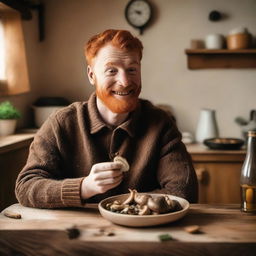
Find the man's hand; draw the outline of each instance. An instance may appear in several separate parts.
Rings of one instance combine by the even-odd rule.
[[[95,195],[103,193],[119,185],[121,182],[123,178],[123,172],[121,171],[122,167],[122,163],[116,162],[104,162],[102,163],[98,163],[92,166],[90,173],[82,182],[81,189],[81,195],[82,199],[87,199]]]

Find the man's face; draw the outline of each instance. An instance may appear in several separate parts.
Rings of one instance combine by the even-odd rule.
[[[91,83],[96,86],[96,95],[113,113],[125,113],[133,111],[136,107],[141,89],[141,80],[140,59],[138,53],[134,51],[125,51],[108,44],[100,49],[97,55],[93,60],[91,65],[88,68],[88,76]]]

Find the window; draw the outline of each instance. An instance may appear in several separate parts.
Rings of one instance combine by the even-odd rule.
[[[2,21],[0,18],[0,81],[4,82],[6,80],[5,67],[5,53],[4,36],[4,30]]]
[[[7,95],[13,95],[23,93],[29,91],[29,85],[28,74],[23,33],[20,13],[8,7],[2,3],[0,3],[0,96]]]

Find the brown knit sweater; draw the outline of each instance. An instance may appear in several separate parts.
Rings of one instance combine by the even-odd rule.
[[[41,208],[74,207],[83,207],[85,203],[80,196],[80,188],[83,178],[88,175],[93,165],[100,162],[112,161],[116,153],[126,158],[130,166],[130,170],[124,174],[124,178],[121,184],[103,194],[96,195],[85,202],[98,202],[102,199],[117,194],[128,193],[128,188],[135,189],[139,192],[146,192],[167,193],[183,197],[192,202],[197,202],[197,181],[190,157],[181,141],[181,136],[173,120],[162,110],[153,106],[149,101],[141,100],[137,110],[130,114],[129,119],[117,127],[110,127],[103,122],[97,109],[95,94],[92,94],[88,102],[80,102],[74,103],[50,116],[37,133],[31,145],[27,163],[18,176],[16,183],[16,195],[18,200],[22,205]]]

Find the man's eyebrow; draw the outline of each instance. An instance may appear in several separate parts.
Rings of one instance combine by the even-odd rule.
[[[113,62],[109,62],[104,65],[106,66],[113,66],[117,64],[118,63]]]
[[[114,66],[120,64],[117,62],[108,62],[104,65],[108,67],[110,66]],[[132,61],[127,64],[129,65],[135,65],[133,64],[139,65],[139,62],[137,61]]]
[[[133,62],[129,63],[130,65],[135,64],[139,65],[140,63],[137,61],[131,61]]]

